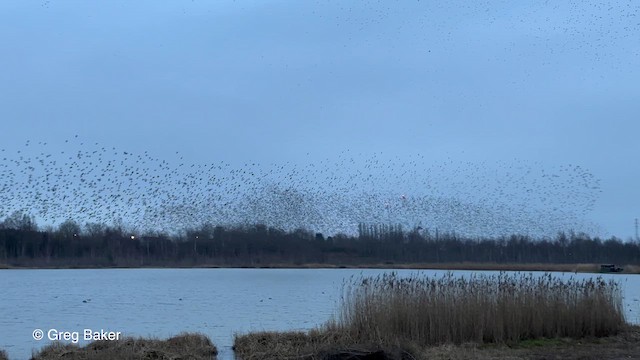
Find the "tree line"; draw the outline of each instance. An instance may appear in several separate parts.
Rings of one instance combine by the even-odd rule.
[[[419,263],[451,263],[466,262],[489,263],[546,263],[550,264],[599,263],[631,264],[640,262],[640,244],[615,238],[602,239],[581,233],[561,232],[552,238],[536,238],[516,234],[507,236],[470,238],[452,233],[442,233],[419,227],[407,230],[399,225],[359,224],[357,235],[339,234],[328,236],[305,229],[287,231],[262,224],[239,226],[225,226],[204,224],[199,227],[182,231],[179,236],[159,233],[133,234],[118,226],[88,223],[83,226],[72,220],[67,220],[56,228],[39,229],[33,217],[16,212],[0,223],[0,263],[8,266],[65,267],[174,266],[254,266],[320,264],[345,265]]]

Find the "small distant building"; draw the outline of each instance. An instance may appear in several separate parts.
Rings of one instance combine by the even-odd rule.
[[[600,267],[600,272],[603,273],[616,273],[624,271],[622,270],[624,269],[613,264],[602,264]]]

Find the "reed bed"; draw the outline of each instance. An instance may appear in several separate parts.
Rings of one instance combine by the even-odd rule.
[[[538,338],[567,338],[600,337],[614,335],[623,330],[625,325],[621,288],[615,281],[605,281],[602,277],[579,280],[575,278],[561,279],[549,273],[541,275],[525,274],[473,275],[466,277],[454,277],[452,273],[437,277],[424,277],[417,274],[404,278],[392,273],[372,278],[351,278],[343,288],[342,305],[336,317],[326,325],[327,330],[341,332],[349,338],[361,343],[394,344],[412,343],[420,345],[459,344],[467,342],[486,343],[509,343]]]

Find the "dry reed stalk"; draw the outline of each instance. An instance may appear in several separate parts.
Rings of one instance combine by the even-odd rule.
[[[457,278],[451,273],[435,278],[416,275],[404,278],[392,273],[372,278],[351,278],[344,286],[340,314],[325,328],[344,333],[361,343],[395,345],[409,341],[422,345],[432,345],[448,343],[485,342],[499,343],[520,341],[525,339],[567,337],[576,338],[593,336],[599,337],[617,334],[625,326],[621,288],[613,281],[605,281],[601,278],[578,280],[572,277],[564,281],[548,273],[536,276],[529,274],[472,275],[467,278]]]

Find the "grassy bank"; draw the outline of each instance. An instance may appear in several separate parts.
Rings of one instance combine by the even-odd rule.
[[[600,273],[600,264],[574,264],[570,263],[566,264],[544,263],[493,263],[471,262],[441,263],[397,263],[393,262],[379,263],[359,263],[344,264],[309,263],[299,264],[276,263],[257,266],[240,266],[247,268],[346,268],[369,269],[398,269],[421,270],[462,270],[485,271],[513,271],[562,272],[585,273]],[[620,273],[627,274],[640,274],[640,266],[634,265],[622,265],[623,271]]]
[[[29,266],[25,267],[0,264],[0,270],[5,269],[76,269],[89,268],[93,269],[110,268],[233,268],[298,269],[335,269],[340,268],[363,269],[398,269],[421,270],[462,270],[485,271],[518,271],[590,273],[600,273],[600,264],[555,264],[533,263],[477,263],[473,262],[451,263],[388,263],[354,263],[346,264],[338,263],[334,264],[322,263],[276,263],[257,265],[250,265],[205,264],[194,266],[158,266],[95,266],[89,267],[67,266]],[[623,271],[619,274],[640,274],[640,265],[622,265]]]
[[[385,359],[379,356],[383,354],[391,359],[409,359],[413,357],[410,352],[396,345],[392,346],[360,343],[355,339],[350,338],[344,333],[324,330],[313,330],[306,332],[257,332],[235,336],[233,349],[236,355],[243,360],[265,360],[298,359],[312,360],[317,359],[347,359],[358,360],[360,356],[369,355],[373,359]],[[380,354],[376,357],[376,353]]]
[[[558,272],[589,273],[600,273],[600,264],[572,264],[526,263],[485,263],[463,262],[461,263],[444,263],[410,264],[384,265],[390,268],[395,265],[398,269],[421,269],[444,270],[463,270],[486,271],[519,271]],[[634,265],[622,265],[623,271],[620,273],[633,274],[640,274],[640,266]]]
[[[568,344],[577,344],[580,339],[594,339],[621,335],[628,330],[623,314],[621,289],[615,282],[598,279],[577,280],[573,279],[563,280],[548,274],[537,276],[521,274],[510,275],[502,273],[498,275],[459,278],[449,274],[437,278],[419,277],[400,278],[394,274],[370,278],[352,278],[345,286],[340,310],[337,316],[322,327],[306,333],[262,333],[239,335],[235,337],[235,350],[245,359],[273,359],[286,357],[309,358],[326,358],[326,354],[338,351],[387,351],[389,358],[411,358],[431,354],[439,347],[456,345],[457,350],[490,346],[507,347],[538,341],[545,345],[551,339],[559,340],[568,339]]]
[[[120,359],[127,360],[150,359],[171,359],[210,360],[216,358],[217,350],[208,337],[200,334],[190,333],[185,333],[165,340],[136,338],[127,338],[115,341],[95,341],[82,347],[72,344],[52,343],[33,355],[32,360],[52,360],[56,359],[91,360],[105,360]]]
[[[276,360],[286,359],[295,360],[361,359],[368,355],[375,359],[404,360],[486,360],[518,359],[533,360],[547,359],[602,360],[636,359],[640,353],[640,326],[625,326],[619,334],[601,338],[591,338],[575,339],[567,338],[526,340],[509,344],[492,344],[464,343],[459,345],[449,344],[434,346],[417,346],[403,343],[393,347],[386,347],[374,344],[358,344],[340,336],[333,338],[315,331],[307,332],[263,332],[238,335],[235,342],[236,352],[242,360]]]

